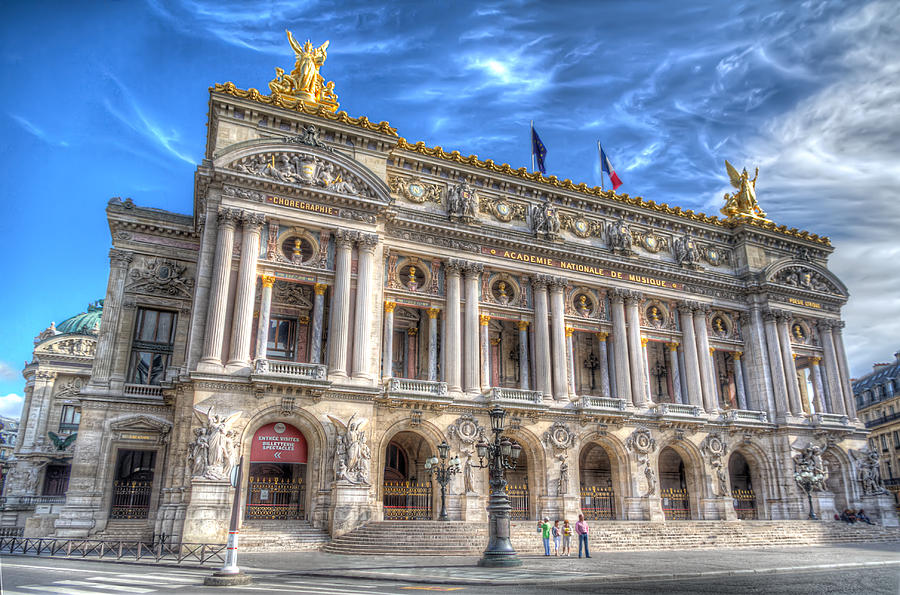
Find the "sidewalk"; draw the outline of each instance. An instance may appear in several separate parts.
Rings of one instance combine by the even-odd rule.
[[[238,555],[243,571],[256,575],[273,574],[338,578],[355,578],[444,584],[509,586],[523,583],[552,585],[558,583],[612,581],[659,580],[803,571],[900,565],[900,543],[866,543],[814,547],[750,548],[743,549],[621,552],[595,551],[590,559],[571,557],[522,556],[523,566],[512,569],[485,569],[477,566],[478,557],[360,556],[326,554],[317,552],[247,553]]]

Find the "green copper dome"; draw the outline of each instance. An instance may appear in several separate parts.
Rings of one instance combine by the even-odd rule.
[[[99,300],[88,305],[87,311],[68,318],[56,326],[56,331],[60,334],[75,334],[96,335],[98,334],[103,305],[103,300]]]

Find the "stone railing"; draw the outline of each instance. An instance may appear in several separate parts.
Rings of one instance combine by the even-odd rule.
[[[818,413],[810,416],[809,420],[811,425],[836,425],[845,426],[849,425],[849,419],[847,416],[838,414]]]
[[[448,393],[448,387],[446,382],[442,382],[422,380],[398,378],[391,378],[388,383],[387,390],[388,394],[420,395],[424,396],[445,397]]]
[[[257,359],[254,364],[255,374],[260,375],[267,375],[284,376],[301,379],[315,381],[325,381],[327,378],[327,367],[323,364],[318,364],[302,363],[273,360]]]
[[[701,408],[694,405],[690,405],[674,403],[658,403],[653,406],[657,415],[666,416],[676,416],[699,417],[701,413]]]
[[[593,396],[582,396],[580,402],[581,408],[587,410],[618,411],[624,412],[626,407],[626,403],[624,399],[611,397]]]
[[[66,498],[63,494],[59,496],[11,496],[0,499],[0,506],[17,507],[26,507],[30,508],[42,504],[60,504],[64,503]]]
[[[162,397],[162,387],[157,385],[129,384],[124,384],[124,394],[127,396],[156,397]]]
[[[534,391],[519,389],[500,387],[492,387],[487,396],[489,401],[498,401],[515,402],[531,404],[543,404],[543,395],[542,391]]]
[[[732,409],[723,413],[723,417],[724,421],[732,423],[768,423],[768,417],[767,413],[762,411],[748,410]]]

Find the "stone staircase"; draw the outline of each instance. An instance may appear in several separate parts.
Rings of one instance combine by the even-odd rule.
[[[153,539],[153,529],[148,524],[148,520],[113,520],[108,523],[103,531],[89,537],[92,539],[97,539],[117,541],[136,541],[141,540],[149,542]]]
[[[317,550],[330,541],[330,537],[325,531],[315,528],[307,521],[281,520],[250,520],[243,523],[239,538],[239,546],[241,551],[292,551]]]
[[[596,550],[647,550],[797,546],[857,542],[900,542],[900,529],[829,521],[683,521],[663,523],[639,522],[608,522],[592,521],[591,526],[591,549]],[[323,548],[324,552],[340,554],[453,555],[478,555],[487,547],[487,523],[419,521],[372,522],[332,541]],[[536,531],[536,521],[518,521],[512,523],[512,545],[520,554],[543,554],[543,545]],[[577,550],[577,541],[573,535],[573,548]]]

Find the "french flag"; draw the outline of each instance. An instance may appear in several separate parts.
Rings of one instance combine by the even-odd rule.
[[[622,183],[622,182],[615,172],[614,168],[603,150],[599,140],[598,143],[598,149],[600,154],[601,168],[601,177],[604,172],[608,175],[613,187],[614,192]]]

